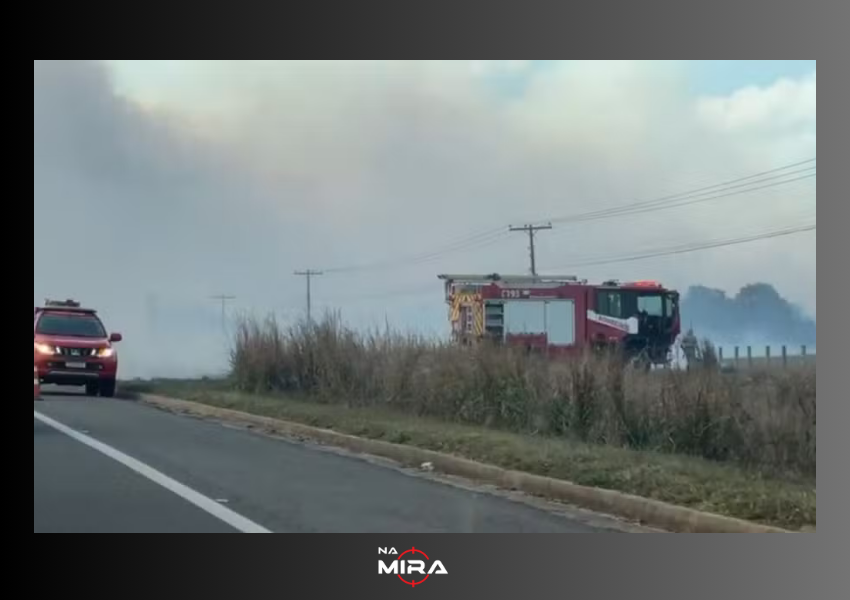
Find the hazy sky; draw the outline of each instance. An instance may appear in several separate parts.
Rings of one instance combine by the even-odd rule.
[[[34,298],[74,296],[102,308],[111,327],[127,335],[123,355],[129,374],[197,370],[221,361],[219,307],[208,297],[221,292],[238,296],[230,308],[295,318],[304,310],[304,280],[291,275],[296,268],[328,269],[399,260],[399,267],[330,273],[314,281],[315,308],[337,307],[357,325],[389,321],[401,327],[439,332],[445,325],[446,313],[436,275],[441,272],[526,272],[526,240],[517,234],[481,238],[455,252],[438,252],[479,232],[666,196],[816,157],[816,63],[812,61],[609,62],[581,61],[330,62],[310,61],[34,61]],[[568,271],[589,278],[653,278],[682,289],[697,282],[732,292],[748,282],[767,281],[813,316],[816,312],[816,235],[812,233],[636,262],[568,269],[574,263],[678,245],[737,237],[816,221],[816,179],[810,179],[676,209],[570,225],[539,234],[538,262],[541,272]],[[434,260],[404,261],[405,257],[432,253]]]

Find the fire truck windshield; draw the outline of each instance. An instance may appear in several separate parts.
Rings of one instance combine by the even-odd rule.
[[[652,294],[650,295],[639,295],[637,298],[637,308],[638,312],[645,313],[650,316],[656,316],[658,317],[665,316],[665,305],[663,296],[659,294]]]
[[[675,300],[671,295],[655,291],[649,292],[644,292],[632,290],[603,290],[597,293],[597,312],[603,315],[623,319],[627,319],[641,313],[654,317],[672,317],[675,311]]]

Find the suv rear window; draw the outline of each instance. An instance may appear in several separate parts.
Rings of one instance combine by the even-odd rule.
[[[36,328],[37,333],[45,335],[102,338],[107,336],[105,330],[99,319],[93,315],[72,315],[56,313],[45,313],[39,318]]]

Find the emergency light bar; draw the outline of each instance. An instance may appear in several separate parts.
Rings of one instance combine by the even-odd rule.
[[[96,312],[94,309],[82,308],[80,302],[69,299],[61,301],[46,299],[43,307],[36,307],[35,312],[37,313],[49,309],[59,309],[67,311],[83,312],[84,313],[95,314]]]
[[[80,303],[71,299],[61,301],[46,299],[45,302],[45,307],[61,307],[78,308],[80,307]]]
[[[474,274],[444,274],[438,275],[438,279],[450,282],[460,282],[464,283],[483,282],[493,282],[498,281],[510,283],[558,282],[563,281],[575,282],[579,280],[575,275],[540,275],[536,276],[522,275],[501,275],[497,273],[484,275]]]

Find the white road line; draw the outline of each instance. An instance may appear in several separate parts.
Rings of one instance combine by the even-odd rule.
[[[103,454],[182,498],[211,515],[243,533],[272,533],[272,532],[211,499],[160,472],[140,461],[129,456],[114,448],[38,412],[34,410],[34,418],[79,442]]]

